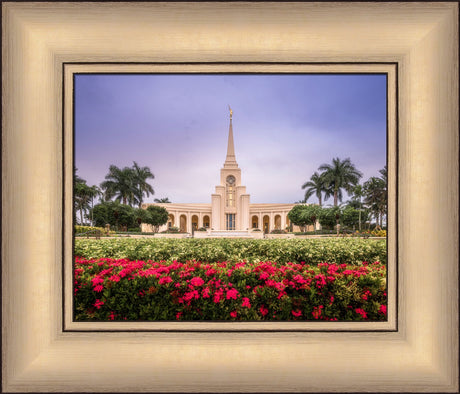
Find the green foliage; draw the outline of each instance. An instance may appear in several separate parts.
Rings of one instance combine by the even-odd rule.
[[[123,202],[123,205],[127,205],[142,204],[144,193],[147,197],[155,192],[152,187],[146,180],[155,178],[148,167],[141,167],[135,162],[133,162],[133,166],[129,167],[119,168],[114,165],[110,165],[108,174],[105,177],[105,181],[101,183],[101,188],[103,189],[106,201],[114,198],[119,202]]]
[[[332,164],[323,164],[318,169],[323,172],[322,175],[324,183],[329,195],[334,195],[334,206],[337,206],[342,200],[343,195],[342,192],[343,188],[346,192],[351,192],[354,186],[358,184],[359,180],[362,176],[361,172],[357,170],[349,158],[342,160],[338,157],[332,159]]]
[[[337,224],[338,221],[340,224],[340,221],[342,213],[340,208],[335,206],[334,207],[328,208],[322,208],[319,214],[319,218],[318,218],[321,225],[328,228],[334,228]]]
[[[121,204],[117,201],[107,201],[98,204],[94,206],[93,211],[93,216],[96,226],[105,227],[106,224],[110,224],[111,226],[116,228],[120,226],[132,227],[138,225],[137,221],[135,220],[135,216],[133,208],[127,205]]]
[[[151,224],[158,232],[158,227],[168,222],[168,214],[167,210],[163,207],[151,205],[147,207],[147,214],[144,220],[146,224]]]
[[[319,200],[319,206],[323,205],[322,204],[322,193],[325,192],[325,199],[328,199],[330,196],[330,189],[327,188],[327,185],[324,177],[324,173],[318,175],[318,172],[314,172],[309,181],[302,185],[302,189],[306,189],[304,197],[305,203],[314,193]]]
[[[385,264],[387,260],[386,245],[386,240],[376,240],[356,238],[291,239],[181,239],[147,238],[132,239],[126,238],[113,238],[100,240],[84,239],[75,239],[75,255],[87,258],[125,258],[133,260],[177,260],[183,262],[190,260],[204,261],[208,262],[231,261],[235,262],[244,260],[249,262],[274,261],[281,263],[293,262],[298,263],[303,262],[314,265],[323,262],[357,264],[363,261],[373,262],[379,261]]]
[[[317,205],[295,205],[288,214],[288,219],[294,224],[303,227],[309,225],[315,225],[317,219],[321,211],[321,207]]]
[[[100,231],[101,233],[101,235],[106,235],[106,230],[104,227],[100,227],[84,226],[76,225],[75,228],[75,233],[76,235],[80,234],[84,234],[89,232],[93,232]],[[112,235],[116,233],[113,231],[109,231],[109,235]]]
[[[364,183],[363,187],[366,205],[368,206],[374,217],[376,221],[376,223],[382,225],[383,221],[383,217],[387,212],[387,183],[386,179],[387,179],[386,167],[379,172],[382,174],[382,178],[372,177]]]
[[[272,234],[286,234],[286,231],[284,230],[279,229],[275,229],[270,232]]]
[[[158,199],[156,198],[155,197],[154,202],[159,203],[171,203],[171,202],[168,197],[164,197],[166,198],[162,198]]]
[[[76,174],[77,168],[74,168],[74,219],[76,224],[77,215],[76,214],[78,210],[80,214],[79,217],[81,226],[84,224],[84,220],[89,218],[88,212],[89,212],[93,204],[93,200],[100,194],[100,189],[96,186],[88,186],[85,180],[80,177]]]

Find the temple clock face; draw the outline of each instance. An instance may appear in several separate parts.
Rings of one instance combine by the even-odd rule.
[[[233,185],[235,181],[235,177],[232,175],[231,175],[227,177],[226,180],[228,184]]]

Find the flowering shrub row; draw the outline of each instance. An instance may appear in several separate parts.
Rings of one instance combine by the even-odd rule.
[[[75,239],[75,255],[90,258],[99,258],[103,257],[134,260],[177,261],[197,260],[212,263],[222,261],[238,262],[243,260],[252,263],[263,261],[275,261],[281,263],[293,262],[297,263],[304,262],[308,264],[315,265],[321,262],[357,264],[363,261],[379,261],[386,264],[386,239],[378,240],[351,238],[301,239],[162,239],[149,238],[131,239],[119,239],[98,240],[86,239]]]
[[[357,265],[322,263],[312,266],[303,262],[282,264],[270,261],[253,263],[243,261],[235,263],[228,262],[206,263],[194,261],[181,262],[175,261],[134,261],[108,258],[90,259],[75,257],[74,282],[75,319],[79,321],[90,320],[96,321],[109,320],[148,321],[182,320],[241,321],[270,321],[279,320],[374,321],[387,319],[386,266],[379,262],[370,263],[364,262]]]

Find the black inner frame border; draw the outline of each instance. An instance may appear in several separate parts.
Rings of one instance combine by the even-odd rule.
[[[399,197],[399,72],[399,62],[270,62],[262,61],[260,62],[63,62],[61,70],[62,90],[61,148],[62,194],[62,228],[61,233],[62,285],[61,289],[62,307],[62,332],[117,332],[124,333],[135,332],[222,333],[239,333],[256,332],[260,333],[317,332],[327,333],[386,332],[399,332],[399,219],[398,215]],[[163,66],[172,65],[277,65],[281,66],[300,65],[389,65],[395,66],[395,118],[396,122],[395,139],[395,159],[396,165],[395,176],[396,180],[395,189],[396,198],[395,203],[395,258],[395,268],[396,292],[395,296],[396,308],[396,329],[374,329],[368,330],[360,329],[356,330],[346,329],[273,329],[267,328],[253,329],[161,329],[152,327],[152,329],[131,329],[127,330],[115,329],[65,329],[65,277],[72,273],[66,273],[65,264],[65,241],[64,232],[66,224],[65,217],[66,208],[65,199],[65,184],[66,180],[65,169],[65,69],[66,65],[159,65]],[[209,72],[186,72],[104,72],[98,71],[96,72],[77,72],[72,75],[72,169],[75,165],[75,75],[90,74],[121,75],[163,74],[167,75],[190,74],[214,74],[241,75],[246,74],[259,75],[288,75],[299,74],[322,75],[328,74],[345,75],[386,75],[386,164],[388,169],[389,145],[388,92],[390,87],[387,72],[285,72],[221,72],[217,71]],[[74,215],[74,204],[72,204],[72,272],[74,267],[75,230]],[[235,324],[248,322],[235,322],[198,320],[191,323],[208,323]],[[170,321],[140,321],[137,323],[175,323],[179,324],[182,322]],[[72,202],[74,201],[73,178],[73,170],[72,173]],[[387,242],[386,249],[388,257],[388,221],[387,224]],[[72,321],[74,322],[74,310],[72,310]],[[388,269],[386,275],[388,291]],[[290,322],[280,322],[285,325]],[[387,181],[387,194],[388,192],[388,179]],[[72,280],[72,290],[74,285]]]

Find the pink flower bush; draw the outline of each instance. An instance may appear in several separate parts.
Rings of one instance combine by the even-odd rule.
[[[173,282],[172,278],[168,276],[164,277],[161,277],[159,280],[159,284],[161,285]]]
[[[375,321],[387,319],[386,266],[378,262],[353,265],[322,262],[315,266],[303,263],[279,263],[271,261],[249,263],[244,261],[234,263],[226,261],[211,263],[196,261],[150,261],[102,258],[98,259],[87,259],[76,256],[74,270],[74,299],[76,320],[124,320],[139,321],[177,320],[186,321],[193,320],[284,321],[294,320],[349,321],[358,320]]]

